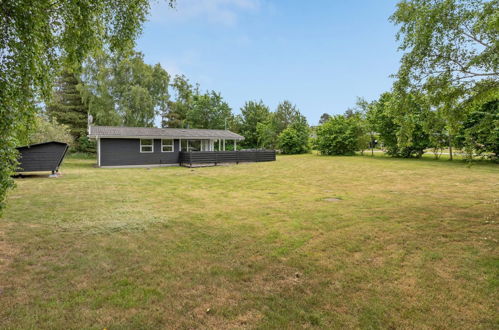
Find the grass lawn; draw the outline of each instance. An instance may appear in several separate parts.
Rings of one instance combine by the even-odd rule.
[[[358,328],[497,328],[499,323],[499,169],[497,165],[480,163],[467,167],[462,161],[404,160],[382,157],[324,157],[313,155],[279,156],[276,162],[254,163],[206,168],[96,169],[90,159],[67,159],[59,179],[40,177],[16,179],[17,188],[8,195],[8,206],[0,222],[0,328],[135,328]]]

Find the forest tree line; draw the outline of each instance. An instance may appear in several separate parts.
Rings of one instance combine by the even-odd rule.
[[[109,54],[102,52],[86,61],[79,76],[64,70],[55,86],[51,104],[47,106],[46,114],[49,120],[67,125],[75,141],[75,149],[81,151],[92,150],[85,134],[87,113],[93,114],[96,125],[153,126],[156,116],[161,115],[161,127],[228,129],[245,136],[240,148],[275,148],[284,153],[303,153],[315,148],[322,154],[351,154],[381,146],[390,155],[396,157],[420,157],[430,148],[437,158],[446,149],[452,158],[456,148],[471,158],[476,155],[497,159],[499,152],[499,107],[497,29],[493,27],[497,19],[494,10],[495,1],[478,1],[474,3],[463,1],[439,2],[429,5],[424,1],[401,1],[390,20],[401,27],[397,36],[403,52],[400,68],[392,88],[373,101],[359,99],[355,108],[347,110],[344,115],[323,114],[318,126],[311,131],[305,118],[296,107],[288,101],[282,101],[273,112],[261,101],[247,101],[237,116],[218,91],[205,91],[182,75],[171,77],[159,64],[153,65],[145,64],[142,53],[132,52],[126,56]],[[424,18],[425,24],[417,24]]]
[[[93,152],[94,147],[87,137],[87,115],[92,114],[94,125],[112,126],[153,127],[157,116],[161,117],[161,127],[180,128],[229,129],[244,136],[245,140],[240,143],[239,148],[278,148],[285,153],[300,153],[308,151],[309,127],[305,117],[301,114],[297,107],[288,101],[281,102],[274,112],[261,101],[247,101],[240,110],[240,114],[236,115],[220,93],[215,91],[202,91],[200,85],[191,83],[184,75],[171,76],[160,64],[150,65],[144,62],[143,53],[133,52],[127,55],[114,56],[109,54],[101,53],[85,62],[79,74],[64,67],[54,84],[51,100],[40,111],[37,122],[52,125],[53,129],[45,132],[66,131],[72,138],[72,147],[75,152]],[[30,142],[40,141],[40,130],[36,129],[36,139]],[[46,135],[45,140],[53,138]]]

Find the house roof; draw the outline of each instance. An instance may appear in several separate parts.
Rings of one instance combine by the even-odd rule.
[[[216,139],[239,140],[243,140],[245,137],[227,130],[199,129],[164,128],[127,127],[107,126],[90,126],[88,134],[89,138],[164,138],[191,139]]]

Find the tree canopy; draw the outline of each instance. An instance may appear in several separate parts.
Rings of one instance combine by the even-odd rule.
[[[257,122],[256,129],[258,140],[258,147],[265,148],[277,148],[280,144],[282,147],[282,137],[280,140],[280,136],[283,131],[292,126],[295,131],[287,132],[285,136],[289,137],[291,133],[299,138],[293,140],[299,142],[300,146],[296,146],[295,150],[301,150],[298,153],[304,152],[308,150],[309,127],[305,117],[300,112],[298,108],[289,101],[286,100],[278,104],[276,111],[269,113],[266,122]],[[292,139],[288,139],[288,141],[292,141]]]
[[[461,88],[473,88],[478,84],[485,89],[497,88],[497,80],[499,72],[498,16],[497,9],[499,5],[499,0],[486,1],[482,0],[403,0],[397,6],[396,12],[391,16],[390,20],[401,27],[396,38],[401,41],[400,48],[404,52],[400,69],[397,76],[399,84],[403,87],[410,85],[415,87],[426,88],[444,87],[448,84]]]
[[[96,124],[105,125],[116,125],[150,127],[154,124],[155,116],[165,111],[169,97],[168,91],[170,76],[159,64],[151,65],[145,63],[143,54],[139,52],[133,52],[125,56],[120,54],[112,56],[104,53],[90,59],[84,67],[83,80],[81,87],[90,111],[94,118]]]
[[[259,102],[253,101],[248,101],[241,109],[241,113],[238,117],[238,121],[239,133],[245,137],[245,141],[242,141],[242,145],[248,148],[258,148],[258,129],[257,131],[258,124],[266,123],[269,119],[270,115],[270,109],[260,100]]]
[[[358,140],[360,128],[358,122],[354,116],[335,115],[326,122],[317,128],[316,148],[324,155],[353,155],[358,149],[359,144]]]
[[[424,101],[417,101],[420,105],[424,103],[433,111],[438,112],[437,118],[443,122],[448,138],[448,144],[452,159],[452,146],[463,122],[472,109],[472,104],[487,102],[499,87],[499,44],[497,40],[499,34],[497,9],[499,5],[499,0],[434,0],[403,0],[397,5],[397,9],[390,19],[400,28],[396,39],[400,41],[399,49],[404,51],[394,87],[396,107],[400,113],[397,118],[406,136],[412,135],[409,131],[414,125],[403,120],[411,117],[405,113],[411,106],[412,98],[423,96]]]

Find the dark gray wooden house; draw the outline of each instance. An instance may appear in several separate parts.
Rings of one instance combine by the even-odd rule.
[[[53,173],[58,172],[60,167],[69,146],[65,143],[53,141],[52,142],[48,142],[19,147],[18,146],[19,156],[18,161],[20,163],[16,172],[29,172],[50,171]]]
[[[97,162],[99,167],[167,166],[176,165],[213,164],[232,162],[257,161],[266,161],[275,160],[275,151],[226,151],[226,144],[230,144],[232,149],[236,149],[238,141],[244,140],[242,136],[227,130],[197,129],[125,127],[97,126],[89,126],[89,138],[97,140]]]

